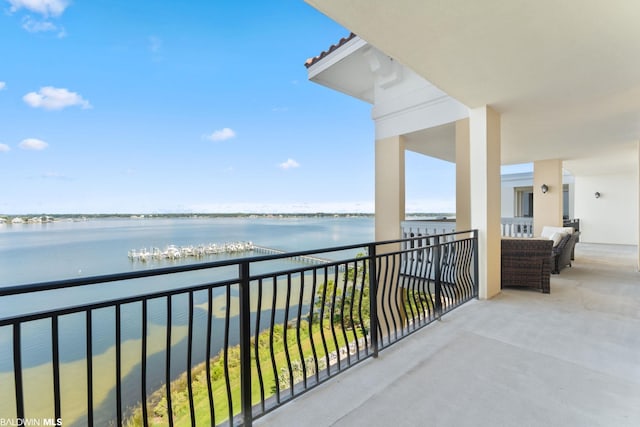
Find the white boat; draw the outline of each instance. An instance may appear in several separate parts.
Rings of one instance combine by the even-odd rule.
[[[146,262],[150,260],[159,260],[168,259],[173,260],[191,257],[200,258],[206,255],[213,255],[227,253],[236,253],[254,250],[254,244],[250,241],[248,242],[230,242],[219,245],[211,243],[207,245],[202,244],[197,246],[183,246],[179,247],[175,245],[170,245],[163,251],[156,247],[151,248],[151,252],[145,248],[139,250],[133,249],[128,251],[129,260],[136,261]]]

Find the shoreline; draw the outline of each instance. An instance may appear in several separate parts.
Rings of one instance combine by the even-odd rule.
[[[0,214],[0,224],[49,223],[63,221],[86,221],[96,219],[203,219],[226,218],[254,218],[259,219],[266,218],[270,219],[287,218],[370,218],[375,217],[375,213],[342,212],[293,213],[245,213],[239,212],[237,213],[122,213],[111,213],[89,214],[76,213],[56,214],[36,214],[32,213],[22,214]],[[414,212],[405,214],[407,218],[432,218],[453,217],[455,213]]]

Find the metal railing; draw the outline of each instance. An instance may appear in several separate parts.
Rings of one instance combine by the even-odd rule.
[[[251,425],[253,420],[388,347],[477,295],[477,231],[466,232],[259,257],[245,258],[96,277],[0,288],[0,343],[0,412],[5,419],[24,423],[37,418],[69,425]],[[326,264],[291,268],[292,257],[321,255],[341,258]]]
[[[422,236],[449,233],[454,232],[456,225],[455,220],[408,220],[402,222],[401,226],[403,237],[407,237]],[[501,220],[501,235],[504,237],[533,237],[533,218],[529,217],[503,217]]]

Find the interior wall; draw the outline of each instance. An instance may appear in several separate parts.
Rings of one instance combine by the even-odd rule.
[[[638,228],[638,181],[635,173],[589,176],[575,176],[575,216],[580,219],[580,241],[592,243],[623,244],[637,244]],[[600,198],[595,197],[596,192],[600,192]]]
[[[566,184],[569,190],[568,193],[569,198],[568,209],[568,219],[572,219],[576,218],[575,209],[575,183],[573,179],[573,176],[571,176],[571,181]]]
[[[511,218],[515,216],[516,203],[515,196],[515,188],[522,187],[532,186],[533,176],[532,172],[527,172],[523,173],[507,174],[501,176],[501,217],[506,218]]]
[[[509,185],[502,185],[501,194],[501,218],[511,218],[515,216],[515,190],[513,186]]]

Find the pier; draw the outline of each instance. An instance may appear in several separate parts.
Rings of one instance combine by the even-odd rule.
[[[292,260],[298,262],[314,265],[321,265],[335,262],[335,261],[328,259],[313,256],[303,255],[295,256],[289,258]],[[288,252],[281,250],[260,246],[253,245],[253,249],[254,253],[268,255],[278,255],[285,254]],[[338,271],[343,272],[345,271],[345,266],[341,264],[336,267],[338,267]]]
[[[138,250],[133,249],[128,252],[128,256],[131,261],[137,261],[144,262],[152,260],[161,260],[166,259],[171,260],[175,260],[192,257],[193,258],[201,258],[205,256],[230,253],[239,253],[252,251],[254,248],[253,242],[229,242],[222,244],[205,244],[185,246],[168,245],[163,251],[156,247],[149,250],[146,248]]]
[[[133,249],[128,252],[128,257],[131,261],[140,262],[167,260],[179,260],[189,258],[195,258],[199,259],[207,256],[233,253],[236,254],[246,252],[251,252],[255,254],[270,255],[278,255],[287,254],[287,251],[261,246],[254,245],[252,242],[230,242],[222,244],[205,244],[185,246],[168,245],[164,250],[154,247],[149,250],[145,248],[138,250]],[[289,257],[292,261],[314,265],[321,265],[333,263],[333,260],[313,256],[303,255]],[[345,265],[338,265],[338,271],[345,272]]]

